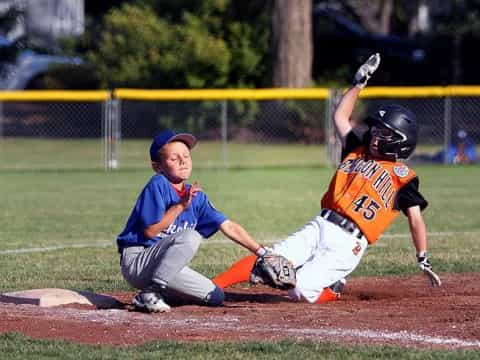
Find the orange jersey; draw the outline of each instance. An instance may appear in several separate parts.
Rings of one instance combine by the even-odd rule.
[[[398,215],[400,210],[394,207],[396,196],[399,190],[416,176],[415,172],[403,163],[373,158],[367,155],[365,147],[357,147],[344,158],[331,181],[327,192],[323,197],[321,202],[322,208],[331,209],[355,222],[367,239],[370,244],[374,243]]]

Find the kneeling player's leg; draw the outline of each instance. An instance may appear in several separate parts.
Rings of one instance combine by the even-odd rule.
[[[193,230],[187,229],[171,236],[170,245],[164,250],[156,254],[156,265],[154,270],[152,279],[154,283],[161,284],[169,284],[179,271],[189,264],[195,255],[200,245],[202,238],[200,234]]]
[[[257,257],[256,255],[252,255],[244,257],[235,263],[228,269],[222,273],[213,278],[212,281],[219,287],[223,289],[238,283],[245,282],[249,281],[251,271],[256,261]]]
[[[188,267],[184,267],[181,271],[177,273],[175,277],[169,282],[168,291],[172,291],[175,295],[192,299],[210,306],[222,306],[224,299],[224,293],[222,289],[216,285],[209,279],[196,271]]]

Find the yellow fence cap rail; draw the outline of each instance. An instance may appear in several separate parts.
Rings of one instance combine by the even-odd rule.
[[[363,90],[360,95],[363,98],[379,98],[383,97],[392,98],[410,98],[433,97],[471,96],[476,96],[480,95],[480,86],[447,86],[443,87],[437,86],[424,86],[422,87],[370,87]]]
[[[86,91],[66,90],[32,90],[30,91],[0,91],[0,101],[23,101],[27,102],[36,101],[69,101],[73,102],[94,101],[104,101],[110,99],[110,92],[105,90]]]
[[[285,99],[327,99],[330,91],[326,88],[312,88],[306,89],[276,88],[274,89],[203,89],[199,90],[189,89],[165,89],[153,90],[131,89],[114,89],[114,96],[119,99],[132,100],[138,100],[163,101],[168,100],[172,101],[189,100],[262,100]]]
[[[424,87],[374,87],[366,88],[361,92],[360,96],[363,98],[379,98],[383,97],[392,98],[408,98],[431,97],[442,97],[447,96],[448,93],[445,87],[426,86]]]
[[[173,101],[202,100],[264,100],[287,99],[319,99],[324,100],[329,98],[330,92],[328,88],[313,88],[303,89],[281,88],[249,89],[162,89],[155,90],[145,89],[126,89],[120,88],[113,90],[113,96],[118,99],[148,101]],[[469,96],[480,96],[480,86],[426,86],[422,87],[367,87],[359,94],[363,98],[405,98]],[[39,101],[69,101],[73,102],[106,101],[112,97],[112,92],[105,90],[29,90],[25,91],[0,91],[0,101],[22,101],[26,102]]]
[[[447,90],[449,92],[449,96],[479,96],[480,94],[480,86],[449,86],[448,85]]]

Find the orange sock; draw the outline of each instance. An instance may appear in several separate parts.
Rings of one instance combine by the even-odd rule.
[[[339,299],[340,295],[340,294],[335,292],[329,288],[327,287],[328,288],[324,288],[323,291],[318,298],[315,303],[320,304],[331,301],[335,301]]]
[[[235,263],[227,270],[212,279],[215,284],[222,289],[238,283],[243,282],[249,281],[251,271],[257,259],[257,255],[251,255],[245,257],[241,259]]]

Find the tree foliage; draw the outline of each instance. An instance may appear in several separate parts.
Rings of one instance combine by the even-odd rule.
[[[94,42],[95,36],[89,33],[91,45],[88,58],[97,68],[104,87],[183,88],[200,88],[245,87],[258,85],[262,80],[265,70],[265,61],[267,52],[269,28],[261,28],[241,19],[235,19],[236,13],[232,12],[236,5],[235,1],[221,0],[197,1],[164,1],[140,0],[134,5],[125,3],[119,8],[114,8],[106,14],[98,35],[99,39],[98,43]],[[255,18],[260,19],[263,12],[258,12]]]
[[[198,19],[186,13],[183,17],[183,26],[169,24],[166,20],[160,18],[147,7],[139,7],[126,4],[119,9],[114,9],[105,17],[104,28],[97,51],[88,52],[90,61],[96,65],[104,86],[157,88],[162,87],[178,88],[183,87],[195,88],[206,87],[219,87],[224,86],[228,77],[228,65],[230,61],[230,54],[224,41],[209,34]]]
[[[440,8],[432,8],[432,12],[435,20],[435,32],[445,35],[454,35],[470,33],[480,33],[480,0],[457,0],[444,3]]]

